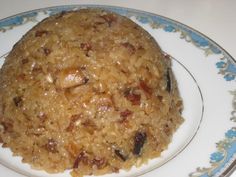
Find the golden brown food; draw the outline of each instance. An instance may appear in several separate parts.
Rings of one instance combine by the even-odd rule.
[[[182,102],[178,92],[176,82],[171,70],[169,59],[164,57],[157,43],[146,31],[126,17],[102,10],[96,9],[85,9],[80,11],[66,12],[52,16],[42,21],[27,33],[13,48],[0,71],[0,140],[4,147],[9,147],[16,155],[23,156],[23,162],[31,164],[33,168],[45,170],[51,173],[62,172],[67,169],[72,169],[72,176],[95,175],[117,172],[121,169],[129,169],[133,166],[139,166],[148,160],[159,156],[162,151],[167,148],[173,134],[183,120],[181,116]]]

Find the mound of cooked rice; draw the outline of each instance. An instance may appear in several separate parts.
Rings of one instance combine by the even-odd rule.
[[[0,71],[0,140],[4,147],[8,147],[17,155],[22,156],[24,162],[31,164],[33,168],[44,170],[51,173],[62,172],[67,169],[72,169],[72,176],[95,175],[117,172],[121,169],[129,170],[132,166],[139,166],[148,160],[157,157],[168,145],[174,132],[183,121],[181,116],[182,102],[177,89],[176,82],[171,70],[169,59],[164,56],[155,40],[143,29],[129,19],[114,13],[96,9],[85,9],[80,11],[64,12],[45,19],[28,32],[13,48]]]

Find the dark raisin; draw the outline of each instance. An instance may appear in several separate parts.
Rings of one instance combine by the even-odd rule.
[[[89,78],[85,77],[83,79],[85,85],[89,80]]]
[[[85,50],[85,54],[88,58],[89,56],[89,51],[93,49],[92,48],[91,44],[87,43],[82,43],[81,42],[80,47],[84,52]]]
[[[82,70],[86,70],[86,66],[81,66],[80,69]]]
[[[57,142],[53,139],[49,139],[46,145],[45,146],[48,151],[54,153],[58,152],[57,147]]]
[[[3,126],[2,129],[3,132],[12,132],[13,130],[13,124],[9,122],[2,122],[0,125]]]
[[[127,157],[119,150],[117,149],[114,151],[115,153],[121,160],[126,161],[127,159]]]
[[[26,58],[22,59],[21,63],[22,61],[22,64],[25,64],[29,62],[30,61]]]
[[[85,51],[88,51],[92,49],[92,48],[91,44],[87,43],[81,43],[80,46],[81,49]]]
[[[137,49],[140,50],[144,50],[145,48],[141,45],[139,45]]]
[[[165,132],[167,136],[169,136],[171,132],[171,129],[168,124],[165,124],[163,130],[164,128],[164,132]]]
[[[68,127],[67,126],[66,131],[72,131],[75,127],[75,122],[81,118],[81,115],[79,114],[77,115],[72,115],[70,119],[70,123]]]
[[[141,95],[139,94],[134,93],[132,89],[128,89],[124,91],[124,95],[128,101],[129,100],[133,105],[140,105],[140,103]]]
[[[73,168],[78,168],[80,162],[84,162],[82,161],[87,162],[88,160],[88,158],[85,152],[84,151],[80,153],[76,158],[73,165]]]
[[[109,27],[111,27],[112,23],[116,22],[117,20],[117,19],[114,15],[110,14],[105,15],[99,16],[104,20],[105,20]]]
[[[130,94],[131,90],[131,88],[126,88],[124,91],[124,96],[126,97]]]
[[[145,132],[137,132],[134,137],[134,145],[133,154],[136,155],[140,155],[141,153],[141,151],[145,142],[147,138],[147,136]]]
[[[43,48],[43,51],[46,56],[48,56],[51,52],[51,50],[47,48]]]
[[[87,119],[85,121],[81,123],[82,125],[88,133],[93,134],[97,129],[97,127],[93,120]]]
[[[97,165],[95,166],[99,169],[101,169],[105,167],[107,163],[105,158],[95,158],[92,160],[92,164],[95,165]]]
[[[163,101],[163,96],[159,95],[157,97],[159,101]]]
[[[19,107],[22,106],[23,102],[22,97],[18,96],[16,97],[13,98],[13,99],[15,106]]]
[[[172,89],[171,78],[170,74],[170,70],[168,67],[166,75],[166,90],[170,93]]]
[[[125,118],[126,118],[131,115],[132,115],[133,112],[127,109],[124,111],[120,112],[120,117]]]
[[[136,49],[135,49],[134,45],[130,44],[132,43],[126,42],[121,44],[123,45],[122,46],[126,48],[130,53],[130,54],[134,54]]]
[[[25,80],[26,76],[27,75],[23,73],[21,74],[20,74],[17,76],[16,77],[17,80]]]
[[[168,60],[172,59],[171,58],[171,56],[167,54],[162,54],[164,55],[164,59],[165,58]]]
[[[150,95],[152,94],[151,87],[150,89],[144,81],[140,81],[140,85],[139,83],[141,89],[145,92]]]
[[[42,37],[43,35],[47,35],[49,32],[45,30],[40,30],[42,31],[36,31],[35,36],[36,37]]]

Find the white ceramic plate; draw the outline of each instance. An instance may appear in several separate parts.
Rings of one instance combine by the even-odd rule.
[[[119,174],[110,174],[104,176],[111,177],[141,176],[150,177],[199,177],[224,176],[230,172],[233,168],[236,157],[236,128],[234,128],[236,120],[236,65],[235,61],[230,55],[214,42],[205,36],[194,30],[182,24],[158,15],[126,8],[92,5],[74,6],[64,6],[41,9],[23,13],[1,20],[0,21],[0,61],[2,66],[5,57],[14,45],[27,31],[44,18],[55,13],[68,10],[73,10],[90,7],[101,7],[118,13],[127,16],[147,30],[157,41],[164,52],[168,54],[172,57],[173,65],[173,69],[179,85],[180,93],[184,102],[184,108],[183,115],[185,121],[174,135],[173,139],[167,150],[162,153],[161,157],[151,160],[140,168],[133,168],[128,172],[121,171]],[[59,174],[48,174],[42,171],[32,170],[28,164],[23,164],[20,157],[13,157],[9,149],[0,148],[0,166],[1,176],[15,177],[26,176],[61,176],[59,177],[69,176],[69,171]]]

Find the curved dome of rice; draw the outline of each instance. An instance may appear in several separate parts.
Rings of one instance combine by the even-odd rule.
[[[86,9],[78,11],[66,12],[47,18],[30,30],[13,48],[6,60],[0,72],[0,140],[4,147],[9,147],[15,154],[23,157],[23,162],[27,162],[37,169],[42,169],[48,172],[61,172],[67,169],[74,169],[72,175],[77,176],[117,172],[121,169],[130,169],[133,165],[138,166],[149,159],[159,156],[169,143],[174,132],[183,121],[181,115],[182,103],[168,59],[164,57],[158,45],[152,37],[140,27],[129,19],[113,13],[97,9]]]

